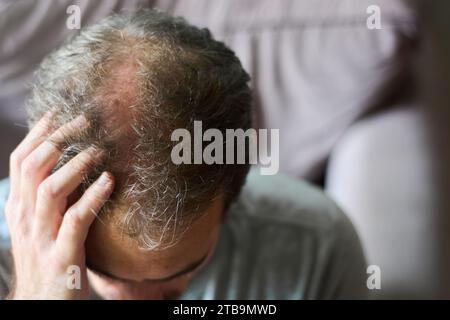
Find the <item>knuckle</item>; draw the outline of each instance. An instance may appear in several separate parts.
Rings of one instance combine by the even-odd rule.
[[[26,177],[31,177],[36,171],[37,161],[34,156],[31,155],[26,158],[26,160],[25,158],[21,164],[21,171],[23,176]]]
[[[55,189],[52,185],[50,181],[46,180],[39,185],[38,190],[38,197],[44,199],[50,199],[54,198],[57,194],[56,190]]]
[[[50,263],[50,269],[56,271],[54,272],[60,273],[65,272],[65,271],[67,267],[67,263],[65,257],[66,256],[62,253],[60,253],[53,255],[53,256]]]
[[[70,230],[78,230],[82,227],[83,223],[83,221],[77,209],[71,209],[66,212],[65,219],[67,219],[66,223],[67,223]]]
[[[23,156],[16,148],[10,155],[10,163],[11,167],[15,169],[19,169],[23,160]]]

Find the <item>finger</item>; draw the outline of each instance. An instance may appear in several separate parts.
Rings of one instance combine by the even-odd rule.
[[[47,112],[36,124],[29,132],[27,135],[11,154],[10,159],[9,167],[10,171],[9,175],[10,177],[10,182],[11,194],[17,194],[20,189],[20,179],[21,165],[23,160],[46,138],[50,131],[50,122],[51,112]]]
[[[64,216],[57,238],[57,244],[63,251],[61,252],[69,252],[76,254],[79,250],[83,248],[90,226],[101,209],[110,196],[114,186],[114,181],[112,176],[105,171],[86,191],[83,195],[73,206],[69,208]]]
[[[54,233],[55,228],[59,225],[57,223],[66,208],[68,196],[75,191],[82,181],[85,175],[91,167],[98,163],[103,155],[103,152],[94,147],[90,147],[77,155],[66,164],[41,183],[38,188],[36,204],[36,210],[34,223],[35,229],[39,232],[49,232]]]
[[[56,164],[62,152],[58,147],[58,146],[62,144],[66,137],[72,135],[77,130],[84,129],[88,126],[88,122],[84,116],[80,116],[72,121],[62,126],[51,135],[48,139],[44,141],[33,151],[26,158],[22,163],[21,168],[21,194],[25,197],[27,207],[32,209],[33,212],[36,199],[37,188],[42,181],[48,176]]]
[[[74,135],[74,133],[79,132],[86,129],[89,125],[89,123],[84,115],[80,115],[71,121],[63,125],[57,130],[52,134],[48,140],[55,145],[59,146],[65,141],[67,137]]]

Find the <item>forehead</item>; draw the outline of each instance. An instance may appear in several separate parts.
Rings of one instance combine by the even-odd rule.
[[[148,279],[161,279],[171,276],[203,259],[212,249],[218,236],[222,212],[219,205],[213,205],[203,216],[196,220],[175,245],[161,250],[147,250],[140,248],[135,240],[130,238],[121,232],[115,224],[107,221],[102,222],[98,220],[91,227],[86,243],[87,264],[96,270],[100,270],[119,278],[137,281]]]

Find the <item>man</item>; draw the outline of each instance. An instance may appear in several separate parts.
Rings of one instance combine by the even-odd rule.
[[[233,52],[212,38],[208,32],[156,11],[142,10],[137,12],[112,16],[85,30],[72,41],[46,58],[40,67],[28,106],[30,133],[11,155],[9,180],[3,181],[0,190],[6,223],[2,221],[1,294],[12,299],[77,299],[90,298],[125,299],[300,299],[365,298],[365,263],[358,239],[352,226],[340,210],[321,193],[308,185],[282,177],[264,177],[252,171],[242,191],[249,167],[247,154],[245,164],[175,164],[170,156],[176,143],[171,139],[174,131],[181,128],[192,131],[194,121],[200,121],[205,130],[251,129],[251,94],[247,84],[249,79]]]

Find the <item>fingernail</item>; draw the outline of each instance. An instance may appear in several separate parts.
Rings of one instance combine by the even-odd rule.
[[[98,183],[102,186],[107,186],[111,181],[109,174],[107,172],[103,172],[98,180]]]
[[[95,145],[91,145],[87,147],[86,151],[91,154],[96,155],[100,155],[104,153],[104,150],[103,150]]]
[[[50,119],[51,116],[53,112],[50,110],[48,111],[46,111],[43,116],[42,118],[46,120]]]
[[[89,124],[86,117],[83,115],[79,115],[72,121],[72,125],[74,125],[84,127],[88,125]]]

